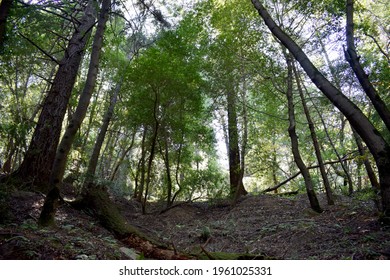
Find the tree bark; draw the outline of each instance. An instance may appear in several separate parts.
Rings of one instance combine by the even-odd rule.
[[[158,117],[159,98],[158,94],[159,94],[156,90],[155,94],[154,111],[154,119],[155,121],[151,144],[150,151],[147,168],[146,179],[145,192],[144,197],[142,201],[142,213],[145,214],[146,212],[146,205],[148,197],[151,180],[152,172],[152,167],[154,159],[157,141],[158,137],[158,133],[160,126],[160,121]]]
[[[353,20],[354,8],[354,0],[347,0],[346,9],[346,15],[347,19],[346,26],[346,36],[347,48],[345,52],[345,58],[349,63],[360,83],[362,87],[371,101],[374,107],[383,121],[389,131],[390,131],[390,110],[380,96],[375,88],[372,84],[359,61],[360,58],[357,54],[354,41],[354,24]]]
[[[95,23],[95,18],[93,6],[94,1],[90,0],[85,10],[85,13],[69,42],[68,46],[58,68],[51,87],[46,97],[34,132],[28,149],[21,165],[13,175],[14,176],[23,180],[32,180],[39,185],[46,186],[42,191],[47,191],[50,175],[61,133],[62,125],[71,93],[73,89],[83,55],[84,49],[91,33],[91,29]]]
[[[331,137],[324,119],[322,116],[321,112],[317,105],[313,102],[312,104],[320,118],[325,133],[329,143],[333,150],[335,155],[336,155],[339,160],[343,172],[342,172],[338,170],[334,167],[335,170],[337,175],[343,177],[344,181],[344,187],[348,187],[348,191],[349,195],[352,195],[353,191],[353,184],[351,176],[348,169],[347,162],[343,161],[342,162],[342,157],[338,151],[335,144],[333,139]],[[342,133],[344,129],[342,128],[340,134],[343,135],[343,133]],[[308,94],[308,90],[305,86],[306,93]],[[343,144],[343,139],[340,139],[341,144]],[[346,124],[342,124],[342,127],[345,125]]]
[[[177,156],[176,165],[175,178],[178,189],[174,194],[172,199],[172,203],[170,204],[173,204],[177,197],[182,191],[181,178],[180,173],[180,169],[181,157],[184,139],[184,132],[182,132],[181,142],[180,143]]]
[[[325,60],[330,70],[331,75],[333,80],[333,82],[338,89],[342,89],[341,88],[340,80],[331,61],[324,45],[321,39],[319,37],[319,42],[321,47],[324,54]],[[342,176],[344,179],[344,186],[348,185],[349,195],[353,194],[353,186],[352,179],[349,173],[348,168],[345,162],[340,162],[341,166],[344,172]],[[313,103],[320,117],[325,130],[327,136],[332,147],[335,152],[336,156],[341,159],[339,154],[329,134],[324,120],[322,117],[320,112],[317,107]],[[340,143],[343,147],[345,136],[345,128],[347,121],[342,113],[340,113],[341,128],[340,131]],[[307,88],[306,91],[307,93]]]
[[[90,158],[88,166],[86,173],[86,179],[84,185],[85,188],[88,184],[88,183],[93,182],[100,153],[107,131],[110,123],[113,116],[115,107],[117,100],[118,95],[121,87],[121,81],[116,86],[112,93],[111,91],[111,96],[109,106],[103,119],[103,122],[96,140],[91,157]]]
[[[133,147],[136,135],[136,129],[134,129],[134,132],[132,137],[131,142],[127,148],[123,151],[121,156],[120,157],[117,161],[111,175],[110,176],[110,181],[114,181],[116,175],[118,171],[121,164],[122,164],[126,157]]]
[[[320,146],[318,142],[317,136],[310,112],[306,104],[298,73],[294,64],[293,65],[293,69],[295,76],[297,86],[301,101],[308,124],[313,144],[321,175],[325,189],[328,205],[334,205],[334,201],[332,192],[323,162],[323,159],[321,153]]]
[[[381,189],[382,207],[382,211],[385,218],[390,220],[390,171],[390,146],[380,133],[358,107],[338,89],[325,78],[313,64],[297,43],[288,36],[274,21],[268,12],[259,0],[252,0],[253,5],[257,10],[270,30],[293,55],[300,64],[312,81],[321,91],[346,117],[349,121],[351,125],[361,137],[374,157],[378,168]]]
[[[169,143],[167,129],[162,129],[164,134],[164,142],[162,147],[161,142],[159,146],[160,148],[160,153],[163,159],[165,165],[167,181],[167,208],[171,206],[173,202],[172,199],[173,186],[172,179],[170,163],[169,152]]]
[[[54,224],[54,218],[60,193],[59,189],[64,175],[67,159],[69,153],[75,136],[82,122],[85,117],[96,82],[98,72],[99,58],[101,52],[105,27],[111,5],[111,0],[103,0],[97,27],[92,48],[90,63],[85,86],[79,100],[76,110],[71,119],[59,146],[55,158],[50,176],[50,185],[51,189],[47,195],[39,220],[39,224],[42,226],[49,226]]]
[[[13,0],[3,0],[0,5],[0,53],[3,51],[4,43],[6,36],[6,27],[7,19],[9,15],[13,2]]]
[[[237,122],[236,103],[236,96],[234,92],[228,91],[227,95],[228,131],[228,152],[229,160],[230,192],[233,199],[236,200],[241,196],[247,194],[242,181],[240,157],[239,142]]]
[[[148,129],[147,125],[144,125],[144,129],[142,138],[141,147],[141,158],[140,158],[137,170],[136,181],[137,184],[134,193],[135,198],[136,197],[137,201],[142,202],[142,199],[145,187],[145,177],[146,173],[145,169],[146,165],[146,153],[147,155],[146,148],[146,140]]]
[[[312,209],[319,213],[323,212],[319,204],[314,188],[310,173],[303,160],[300,154],[299,147],[298,138],[296,132],[296,127],[294,107],[293,90],[293,75],[292,58],[286,56],[287,60],[288,68],[288,86],[286,94],[288,100],[288,104],[289,126],[288,131],[291,141],[291,146],[294,159],[296,163],[304,178],[306,190],[310,203]]]
[[[358,148],[359,153],[362,158],[363,156],[363,163],[365,167],[368,176],[371,184],[371,186],[375,194],[375,196],[380,192],[380,186],[377,178],[365,151],[363,144],[359,136],[353,129],[353,135]],[[381,209],[380,200],[376,197],[373,198],[378,210],[380,210]]]

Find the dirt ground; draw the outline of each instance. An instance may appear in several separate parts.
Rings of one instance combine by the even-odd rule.
[[[271,195],[246,196],[233,208],[228,201],[222,201],[182,203],[164,212],[164,205],[157,203],[148,204],[146,216],[141,214],[141,206],[136,202],[123,199],[115,199],[116,204],[127,218],[130,223],[136,226],[142,231],[184,253],[195,253],[201,246],[208,252],[246,253],[274,259],[388,259],[390,255],[390,229],[380,224],[372,203],[348,197],[339,197],[335,206],[327,206],[323,196],[319,199],[325,211],[321,215],[310,210],[306,194],[293,197],[282,197]],[[17,192],[8,199],[9,213],[0,215],[0,259],[132,259],[140,258],[139,254],[126,247],[87,213],[75,210],[67,204],[62,205],[57,214],[57,229],[39,229],[36,223],[43,200],[43,195],[26,192]]]

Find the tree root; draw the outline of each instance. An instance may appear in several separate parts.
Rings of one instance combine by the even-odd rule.
[[[155,240],[128,223],[125,218],[116,207],[110,198],[105,186],[91,185],[88,186],[88,191],[83,195],[81,199],[72,202],[72,205],[79,210],[86,209],[99,219],[100,222],[105,228],[114,233],[114,235],[126,245],[140,252],[144,257],[152,259],[189,259],[192,257],[177,253],[175,249],[170,247]]]

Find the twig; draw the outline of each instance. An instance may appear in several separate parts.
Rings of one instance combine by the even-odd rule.
[[[210,253],[206,251],[204,247],[201,245],[200,246],[200,247],[203,253],[211,260],[215,260],[215,259]]]
[[[206,247],[210,241],[211,239],[211,237],[209,237],[206,241],[201,247]]]

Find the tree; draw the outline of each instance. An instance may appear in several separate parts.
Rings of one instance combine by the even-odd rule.
[[[247,107],[248,103],[247,96],[251,96],[251,78],[259,76],[248,62],[254,57],[259,57],[256,49],[260,36],[251,28],[252,22],[252,18],[245,16],[250,7],[247,3],[240,1],[210,1],[214,5],[208,9],[212,11],[210,22],[208,26],[210,33],[215,35],[211,40],[210,52],[209,81],[213,90],[213,97],[215,104],[221,106],[218,109],[222,114],[221,124],[224,129],[229,164],[230,192],[233,200],[237,200],[241,196],[248,193],[244,186],[243,179],[246,172],[245,159],[249,152],[248,148],[249,126]]]
[[[14,1],[12,0],[3,0],[0,5],[0,52],[1,54],[3,48],[5,37],[6,39],[6,29],[7,19],[9,15],[12,5]]]
[[[55,157],[64,118],[68,104],[76,79],[81,61],[83,57],[84,50],[93,26],[95,22],[94,1],[90,0],[85,8],[83,17],[77,21],[78,24],[72,36],[64,53],[64,57],[58,62],[59,65],[50,89],[44,101],[37,125],[36,125],[29,147],[19,168],[13,175],[27,181],[32,180],[37,184],[45,191],[49,188],[47,187],[51,172],[51,167]]]
[[[296,132],[296,125],[294,108],[293,81],[293,64],[291,55],[286,54],[287,65],[288,69],[287,85],[287,89],[286,93],[288,102],[288,106],[289,124],[288,132],[290,136],[291,142],[292,151],[294,159],[301,173],[304,178],[306,190],[310,203],[312,209],[319,213],[323,212],[320,206],[317,198],[315,193],[314,186],[310,173],[300,154],[299,150],[299,146],[298,139]]]
[[[253,5],[263,19],[265,23],[274,35],[292,54],[312,81],[322,92],[345,116],[349,121],[351,125],[361,137],[367,145],[375,160],[378,168],[381,189],[382,207],[382,211],[385,217],[390,217],[390,175],[388,171],[390,168],[390,147],[384,138],[359,108],[337,88],[325,78],[314,65],[303,51],[301,47],[285,32],[277,25],[260,1],[256,0],[252,0]]]
[[[86,173],[86,178],[84,182],[84,188],[86,188],[90,183],[94,181],[95,174],[101,149],[110,123],[114,113],[114,109],[117,102],[119,92],[121,88],[122,80],[116,86],[110,93],[110,100],[109,105],[105,114],[103,118],[103,121],[92,152],[88,165]]]
[[[353,18],[354,12],[354,0],[347,0],[346,5],[346,14],[347,18],[346,31],[346,38],[347,48],[345,54],[346,59],[349,63],[360,83],[363,89],[371,101],[374,107],[384,123],[388,130],[390,131],[390,111],[389,109],[369,79],[368,75],[365,72],[360,62],[359,63],[360,58],[357,53],[355,46],[354,27],[354,22]]]
[[[73,143],[74,138],[85,117],[96,82],[98,72],[99,58],[102,48],[104,31],[111,6],[111,0],[103,0],[93,43],[87,78],[86,83],[80,97],[76,110],[71,119],[57,150],[56,155],[51,172],[49,181],[51,189],[46,197],[45,201],[39,220],[39,224],[42,226],[46,226],[54,224],[54,219],[56,208],[60,198],[60,186],[65,172],[66,164],[69,152]]]
[[[197,137],[201,137],[209,142],[208,135],[202,135],[208,122],[208,118],[205,114],[203,89],[204,83],[199,73],[202,62],[199,53],[203,51],[195,45],[198,39],[199,28],[190,20],[192,16],[188,15],[176,29],[162,32],[157,42],[135,59],[127,76],[127,87],[129,94],[126,108],[129,120],[128,125],[132,128],[141,127],[142,138],[139,142],[138,159],[134,164],[134,177],[136,188],[135,196],[145,205],[149,195],[158,196],[167,201],[168,208],[184,189],[183,185],[175,179],[181,177],[180,173],[186,176],[184,172],[184,155],[189,155],[191,163],[195,161],[195,151],[191,148],[195,145],[201,146]],[[160,184],[164,187],[151,189],[152,183],[155,187]],[[160,165],[164,172],[157,172]]]
[[[313,145],[320,170],[321,175],[327,196],[327,200],[329,205],[333,205],[334,201],[332,192],[330,184],[327,176],[321,151],[314,125],[309,109],[306,103],[303,91],[298,73],[296,68],[293,63],[293,69],[298,90],[306,119],[307,119],[310,132],[310,135],[312,139]]]

